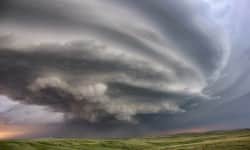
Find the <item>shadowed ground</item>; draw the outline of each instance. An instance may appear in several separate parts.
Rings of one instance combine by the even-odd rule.
[[[240,130],[236,131],[224,131],[190,134],[183,134],[161,137],[138,138],[122,139],[101,139],[97,140],[79,139],[45,139],[23,140],[1,141],[0,144],[0,150],[216,150],[250,150],[250,130]]]

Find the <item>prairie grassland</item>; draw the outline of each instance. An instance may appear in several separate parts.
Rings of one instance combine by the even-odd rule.
[[[40,139],[22,140],[18,140],[0,141],[0,150],[250,150],[250,130],[240,130],[236,131],[222,131],[202,133],[186,134],[182,134],[167,136],[157,137],[139,138],[117,139]]]

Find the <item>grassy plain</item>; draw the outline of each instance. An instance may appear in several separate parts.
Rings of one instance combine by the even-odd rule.
[[[38,139],[22,140],[18,140],[0,141],[0,150],[250,150],[250,130],[239,130],[235,131],[222,131],[202,133],[185,134],[181,134],[168,136],[157,137],[139,138],[117,139]]]

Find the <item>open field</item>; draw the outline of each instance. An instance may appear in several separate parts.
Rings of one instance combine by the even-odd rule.
[[[42,139],[26,140],[22,140],[0,141],[0,150],[250,150],[250,130],[239,130],[237,131],[222,131],[202,133],[188,134],[182,134],[160,137],[141,138],[119,139],[103,139],[98,140],[86,139]]]

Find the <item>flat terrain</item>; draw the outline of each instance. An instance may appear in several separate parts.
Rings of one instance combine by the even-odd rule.
[[[190,134],[182,134],[162,137],[142,138],[120,139],[89,140],[87,139],[44,139],[5,141],[0,141],[0,150],[250,150],[250,130],[239,130],[237,131],[224,131]]]

